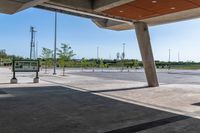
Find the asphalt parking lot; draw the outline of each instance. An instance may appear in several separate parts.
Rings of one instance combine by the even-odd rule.
[[[161,83],[170,84],[200,84],[200,72],[196,71],[178,71],[172,70],[174,71],[166,72],[159,72],[157,73],[159,82]],[[72,74],[87,76],[98,77],[107,79],[122,80],[133,81],[137,81],[146,82],[146,78],[144,72],[80,72],[76,73],[69,73]]]

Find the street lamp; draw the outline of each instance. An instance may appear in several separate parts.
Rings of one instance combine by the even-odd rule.
[[[56,71],[57,63],[56,56],[57,42],[57,12],[55,12],[55,32],[54,45],[54,68],[53,75],[56,75]]]
[[[171,67],[171,62],[170,64],[171,60],[171,49],[169,49],[169,54],[168,67],[169,71]]]
[[[122,55],[123,61],[125,58],[125,45],[127,44],[123,43],[123,51]]]

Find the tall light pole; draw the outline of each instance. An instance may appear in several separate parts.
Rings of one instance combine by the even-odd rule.
[[[178,52],[178,62],[180,62],[180,52]]]
[[[169,49],[169,65],[168,63],[169,67],[168,69],[172,68],[171,67],[170,65],[172,64],[170,64],[171,58],[171,49]]]
[[[169,63],[171,59],[171,49],[169,49]]]
[[[57,63],[56,55],[57,43],[57,12],[55,12],[55,32],[54,45],[54,68],[53,75],[56,75],[56,71]]]
[[[123,43],[123,51],[122,55],[123,57],[123,61],[125,58],[125,45],[127,44]]]
[[[99,47],[97,47],[97,61],[99,58]]]
[[[123,72],[125,61],[124,63],[125,55],[125,43],[123,43],[123,47],[122,58],[122,64],[123,64],[121,72],[122,70]]]

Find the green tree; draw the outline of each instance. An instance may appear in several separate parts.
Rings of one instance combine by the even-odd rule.
[[[95,66],[96,68],[97,64],[95,60],[91,62],[91,66],[93,69],[93,73],[95,70]]]
[[[59,64],[63,69],[63,77],[65,75],[65,71],[66,63],[71,60],[72,57],[75,56],[75,55],[72,49],[68,44],[62,43],[61,45],[61,49],[58,49],[59,63]]]
[[[138,60],[134,60],[133,65],[134,63],[134,67],[136,70],[139,66],[139,61]]]
[[[72,61],[68,61],[66,65],[66,66],[70,68],[71,67],[75,67],[75,65],[74,61],[70,60]]]
[[[42,48],[42,53],[41,57],[44,61],[45,71],[46,74],[47,72],[47,68],[51,67],[52,65],[53,51],[53,50],[46,48]]]
[[[0,58],[3,59],[7,58],[6,50],[4,49],[0,49]]]
[[[121,58],[121,64],[120,62],[121,66],[121,72],[124,70],[125,60],[124,61],[125,55],[124,51],[123,53],[122,51]]]
[[[120,58],[120,53],[118,51],[116,54],[116,59],[119,60]]]
[[[83,69],[87,68],[88,64],[88,63],[87,59],[83,58],[81,60],[81,64],[82,70],[83,72]]]
[[[6,50],[2,49],[0,49],[0,65],[1,67],[4,63],[4,61],[7,57]]]
[[[100,62],[99,66],[102,70],[103,73],[103,69],[105,66],[103,59],[101,59]]]

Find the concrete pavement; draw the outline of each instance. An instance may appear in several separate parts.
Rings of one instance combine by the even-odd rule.
[[[40,84],[35,84],[31,83],[34,74],[18,74],[20,84],[9,84],[9,79],[12,74],[9,69],[0,69],[1,74],[0,81],[0,109],[0,128],[2,133],[21,133],[26,132],[33,133],[37,132],[46,133],[56,132],[61,133],[68,132],[77,133],[81,132],[88,133],[101,133],[106,132],[114,133],[145,132],[152,133],[159,132],[196,133],[199,131],[200,106],[193,105],[200,102],[200,85],[196,84],[163,84],[159,87],[153,88],[146,88],[146,82],[142,82],[126,80],[119,80],[114,77],[112,79],[100,77],[78,75],[77,74],[68,74],[65,76],[53,76],[40,72]]]

